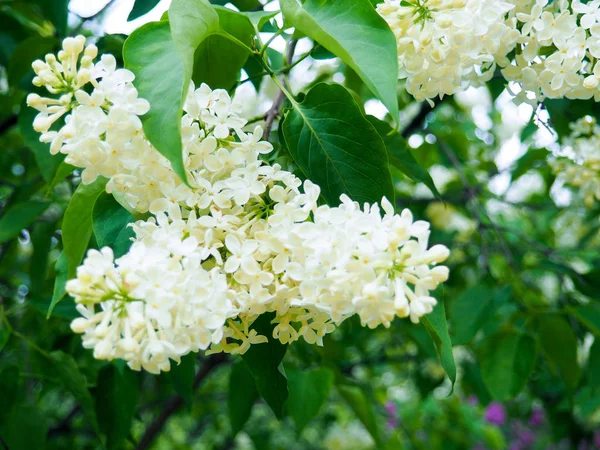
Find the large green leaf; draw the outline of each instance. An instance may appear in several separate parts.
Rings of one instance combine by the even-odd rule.
[[[323,198],[331,205],[339,204],[339,195],[345,194],[359,203],[367,202],[371,203],[380,202],[384,196],[393,202],[394,192],[384,143],[375,129],[363,115],[349,92],[340,85],[321,83],[311,89],[301,103],[293,102],[293,107],[286,112],[282,125],[285,141],[292,156],[306,177],[320,186]]]
[[[228,413],[232,429],[232,433],[234,436],[242,430],[249,418],[254,404],[259,396],[254,378],[243,361],[237,361],[232,365],[230,374],[228,394]]]
[[[219,16],[208,0],[173,0],[169,8],[169,19],[172,25],[171,30],[174,45],[180,55],[183,66],[184,82],[182,94],[187,95],[187,86],[192,76],[194,63],[194,55],[196,50],[209,35],[220,33]]]
[[[46,420],[39,407],[34,406],[23,403],[15,406],[9,409],[5,418],[0,423],[0,436],[4,445],[0,444],[4,448],[10,450],[23,450],[44,449],[46,445],[47,429]]]
[[[79,369],[73,357],[61,351],[56,351],[49,354],[48,356],[53,368],[54,373],[61,381],[65,390],[71,393],[80,406],[87,420],[94,430],[98,433],[99,429],[94,404],[94,400],[87,387],[86,381]]]
[[[134,20],[139,17],[144,15],[151,11],[159,2],[161,0],[135,0],[134,5],[128,16],[127,20],[130,21]]]
[[[68,267],[68,278],[72,278],[75,276],[77,267],[82,261],[92,235],[92,219],[94,206],[96,201],[102,192],[104,192],[107,180],[104,178],[100,178],[88,185],[80,184],[74,193],[69,203],[65,212],[62,224],[62,239],[64,252],[66,256]]]
[[[222,35],[215,34],[208,37],[197,48],[194,58],[193,80],[197,86],[204,82],[214,89],[219,88],[230,90],[236,83],[249,55],[249,51]],[[222,30],[235,37],[250,48],[255,31],[252,24],[246,15],[224,8],[215,8],[219,17],[219,22]]]
[[[18,236],[21,231],[27,227],[45,211],[49,207],[50,203],[46,201],[32,200],[15,204],[7,209],[0,218],[0,244],[4,243]]]
[[[282,418],[284,414],[284,407],[289,395],[288,391],[287,380],[280,366],[287,349],[287,345],[282,344],[273,338],[273,332],[274,326],[271,322],[274,317],[274,313],[265,313],[255,320],[251,328],[257,331],[258,335],[262,335],[268,337],[268,342],[259,344],[251,345],[250,349],[241,357],[255,380],[257,390],[261,396],[271,408],[278,418]]]
[[[422,317],[421,321],[434,342],[442,365],[452,384],[452,390],[456,379],[456,366],[452,350],[452,344],[448,330],[444,304],[442,300],[439,300],[433,311],[429,314]]]
[[[120,448],[129,434],[132,421],[136,412],[138,400],[138,386],[136,374],[128,368],[119,370],[113,363],[104,367],[98,374],[98,382],[96,390],[96,413],[101,432],[106,435],[107,448],[112,449]]]
[[[374,126],[382,138],[384,142],[390,157],[390,163],[413,181],[424,183],[436,197],[441,198],[441,195],[437,189],[429,173],[416,160],[406,141],[397,131],[393,130],[387,123],[372,116],[367,116],[367,118]]]
[[[466,290],[460,295],[452,301],[451,318],[451,322],[452,340],[455,345],[464,345],[470,342],[480,328],[491,309],[494,295],[494,291],[488,286],[484,284],[480,284]]]
[[[126,68],[132,71],[136,77],[134,82],[140,97],[146,99],[150,104],[150,111],[142,117],[143,128],[147,138],[161,154],[171,162],[173,169],[182,180],[187,182],[187,178],[183,160],[181,136],[181,122],[183,99],[191,74],[191,67],[188,73],[184,68],[184,64],[176,48],[172,37],[168,21],[148,23],[134,31],[125,42],[123,49],[123,55]]]
[[[581,372],[577,359],[577,339],[571,327],[565,318],[557,314],[547,314],[538,318],[539,334],[541,345],[541,349],[553,368],[558,372],[568,390],[572,392],[577,388]]]
[[[328,397],[334,382],[334,375],[331,370],[324,368],[303,371],[296,369],[287,368],[286,374],[288,378],[289,396],[287,407],[288,412],[295,423],[299,434],[306,426],[319,412]]]
[[[535,339],[527,334],[512,330],[499,333],[488,337],[481,350],[479,358],[482,378],[489,392],[496,400],[505,401],[517,395],[525,386],[534,367],[538,351]]]
[[[569,308],[569,312],[579,321],[584,325],[590,329],[595,336],[600,336],[600,304],[596,303],[588,303],[588,304],[576,307]]]
[[[99,247],[110,246],[113,250],[115,257],[119,257],[125,254],[131,245],[131,240],[135,235],[134,231],[129,225],[135,221],[132,215],[124,208],[109,194],[103,193],[98,197],[93,210],[93,232]]]
[[[341,1],[337,0],[308,0],[301,5],[297,0],[281,0],[280,5],[285,18],[297,29],[317,42],[340,58],[357,72],[369,88],[386,106],[395,122],[398,123],[399,115],[396,90],[398,75],[397,45],[395,37],[384,19],[380,17],[368,0]]]
[[[337,386],[339,392],[342,397],[348,404],[373,438],[377,445],[377,449],[381,447],[381,440],[379,432],[378,421],[372,403],[361,387],[352,384],[344,383],[339,383]]]

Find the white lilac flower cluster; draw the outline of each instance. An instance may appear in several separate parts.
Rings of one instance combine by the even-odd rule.
[[[561,157],[550,160],[550,164],[558,179],[567,185],[578,189],[578,193],[587,207],[592,207],[596,201],[600,199],[600,127],[594,117],[586,116],[571,124],[572,133],[564,142],[563,150],[569,153],[568,157]]]
[[[191,87],[183,109],[182,136],[185,165],[191,189],[178,179],[167,160],[145,139],[139,116],[148,111],[148,103],[138,98],[131,71],[116,68],[115,58],[106,54],[94,65],[95,46],[84,47],[84,38],[67,38],[57,60],[51,56],[34,64],[37,85],[46,86],[51,93],[62,95],[57,101],[31,94],[27,102],[40,111],[34,125],[54,152],[65,153],[68,162],[83,169],[82,183],[90,183],[99,175],[109,178],[106,190],[134,211],[153,213],[152,218],[132,224],[136,236],[128,253],[115,261],[112,249],[90,250],[75,279],[67,282],[67,291],[74,298],[81,316],[72,322],[72,330],[83,335],[83,343],[99,359],[123,358],[133,369],[159,373],[191,351],[245,353],[251,345],[268,341],[251,328],[254,320],[265,312],[275,313],[273,337],[286,344],[302,337],[306,342],[321,344],[324,336],[355,313],[366,327],[389,326],[394,317],[409,317],[415,323],[437,303],[429,293],[448,278],[448,268],[440,264],[450,255],[446,246],[428,247],[429,223],[415,220],[407,209],[397,216],[388,200],[362,207],[343,195],[339,207],[317,206],[320,188],[275,165],[267,165],[258,157],[273,150],[272,144],[261,140],[263,130],[242,131],[247,122],[236,114],[235,105],[226,91]],[[59,116],[67,113],[64,126],[55,131],[49,129]]]
[[[577,0],[570,2],[563,0],[554,1],[544,0],[517,0],[513,13],[517,20],[520,33],[514,61],[502,70],[503,77],[510,81],[517,82],[522,89],[517,95],[517,100],[535,105],[547,98],[591,99],[600,100],[600,67],[597,63],[597,59],[600,55],[600,0],[584,2]]]
[[[494,75],[496,67],[502,68],[501,73],[507,81],[517,83],[520,89],[514,94],[518,103],[526,102],[534,106],[548,98],[591,99],[600,100],[600,65],[596,63],[600,55],[600,1],[561,0],[386,0],[377,6],[377,10],[388,23],[397,37],[400,77],[406,79],[406,89],[419,101],[452,94],[471,86],[480,86]]]
[[[479,86],[493,77],[497,62],[508,62],[507,56],[514,48],[520,33],[516,29],[516,19],[506,20],[507,15],[514,7],[513,2],[494,0],[386,0],[377,5],[378,12],[385,19],[396,36],[398,51],[400,78],[406,79],[406,90],[419,101],[431,99],[438,96],[450,95],[471,86]]]

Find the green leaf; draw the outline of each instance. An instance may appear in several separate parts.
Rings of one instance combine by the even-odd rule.
[[[5,320],[0,320],[0,354],[8,342],[9,339],[11,335],[11,331],[6,325],[4,321]]]
[[[133,228],[128,225],[136,221],[132,215],[124,208],[109,194],[103,193],[98,197],[93,210],[93,232],[99,247],[108,246],[112,248],[116,258],[125,254],[131,246],[131,240],[135,235]]]
[[[84,415],[89,423],[97,433],[99,429],[94,405],[94,401],[87,387],[85,379],[81,373],[73,357],[61,351],[56,351],[49,354],[48,357],[54,370],[54,374],[60,379],[65,389],[72,394],[81,407]]]
[[[0,368],[0,405],[3,405],[0,409],[0,421],[10,410],[15,403],[19,400],[20,394],[20,371],[18,365],[8,365]]]
[[[120,448],[130,432],[130,428],[137,408],[139,394],[136,373],[127,368],[120,370],[113,364],[109,364],[98,372],[98,381],[96,391],[96,413],[100,429],[107,437],[107,448],[112,449]]]
[[[33,70],[31,66],[34,60],[42,58],[48,53],[52,52],[58,44],[58,40],[53,37],[44,37],[35,35],[20,42],[18,46],[16,47],[8,67],[8,81],[11,86],[20,84],[24,77],[30,73],[32,77],[28,79],[29,83],[33,77]],[[26,107],[34,111],[34,117],[38,112],[32,108]],[[29,128],[32,128],[32,120],[29,124]]]
[[[241,11],[246,11],[254,9],[261,6],[259,0],[210,0],[210,3],[214,5],[224,6],[230,3],[234,6]]]
[[[56,261],[56,275],[52,299],[47,311],[47,315],[46,318],[50,318],[57,304],[63,299],[66,294],[66,283],[69,278],[68,269],[69,271],[67,256],[63,250]]]
[[[381,440],[378,425],[378,421],[374,411],[373,406],[370,400],[363,390],[359,386],[350,384],[338,384],[337,387],[340,394],[351,408],[373,438],[376,442],[378,449],[381,445]]]
[[[589,351],[587,372],[588,376],[588,383],[592,388],[596,389],[600,389],[600,339],[596,338],[595,339]]]
[[[92,222],[94,205],[99,196],[104,192],[107,181],[105,178],[99,177],[92,183],[88,185],[80,184],[74,193],[69,203],[65,212],[62,224],[62,239],[64,252],[66,256],[68,267],[68,278],[74,278],[77,266],[81,263],[87,249],[92,233]]]
[[[340,194],[347,194],[351,199],[360,203],[367,202],[371,203],[380,202],[384,196],[393,203],[394,191],[389,170],[385,145],[374,127],[366,120],[349,92],[340,85],[321,83],[312,88],[301,103],[294,102],[292,109],[286,111],[282,125],[285,141],[292,156],[306,177],[321,187],[321,194],[329,205],[338,205]]]
[[[598,300],[600,299],[600,268],[594,268],[593,270],[583,275],[573,272],[568,275],[570,275],[577,290],[586,296],[593,299]]]
[[[274,326],[271,322],[274,317],[274,313],[266,313],[258,317],[252,325],[252,329],[257,331],[257,335],[262,335],[268,337],[268,342],[259,344],[251,345],[250,348],[242,357],[248,369],[254,378],[258,392],[274,412],[277,418],[282,418],[284,414],[284,406],[289,395],[288,391],[287,380],[280,366],[287,349],[287,345],[282,344],[273,338],[273,332]]]
[[[143,129],[148,139],[158,151],[170,161],[174,171],[183,181],[188,182],[183,160],[181,136],[181,123],[183,96],[187,91],[187,87],[191,74],[191,68],[187,73],[171,35],[169,22],[153,22],[140,27],[131,34],[125,42],[123,49],[123,55],[126,68],[132,71],[136,77],[134,83],[139,93],[140,98],[146,99],[150,104],[150,111],[142,117]]]
[[[182,93],[187,96],[187,87],[193,73],[194,57],[196,50],[205,39],[209,36],[220,32],[219,21],[219,16],[212,5],[206,0],[173,0],[169,8],[169,19],[172,25],[171,30],[174,45],[178,52],[183,64],[184,83]]]
[[[469,343],[483,324],[492,306],[494,292],[487,286],[483,284],[479,284],[464,291],[462,294],[452,301],[451,314],[451,321],[452,340],[454,345],[464,345]]]
[[[535,339],[527,334],[511,330],[492,335],[486,339],[479,358],[482,378],[488,390],[495,400],[504,401],[516,396],[525,386],[534,367],[538,352]]]
[[[437,198],[441,200],[441,195],[437,189],[429,173],[418,163],[404,138],[397,132],[393,130],[387,123],[372,116],[367,116],[367,118],[375,128],[382,138],[384,142],[390,157],[390,163],[399,169],[405,175],[415,182],[420,182],[426,185]]]
[[[600,336],[600,304],[594,303],[588,303],[588,304],[576,307],[569,308],[569,312],[579,321],[584,325],[590,329],[595,336]]]
[[[5,418],[0,425],[0,436],[5,444],[2,448],[13,450],[21,450],[44,449],[46,444],[47,430],[46,420],[39,407],[28,405],[23,403],[15,406],[9,410]]]
[[[197,87],[204,82],[214,89],[219,88],[231,90],[235,85],[250,53],[244,48],[222,35],[215,34],[207,37],[199,46],[195,52],[194,61],[193,80]],[[247,16],[225,8],[215,8],[218,14],[221,29],[250,47],[255,33],[254,27]]]
[[[278,14],[278,11],[250,11],[242,13],[247,16],[254,27],[257,33],[261,31],[264,26],[267,22]]]
[[[539,336],[542,351],[550,363],[551,366],[556,370],[570,392],[574,392],[577,387],[581,373],[577,358],[577,339],[571,327],[565,318],[557,314],[547,314],[538,318],[537,321],[539,328]]]
[[[421,321],[434,342],[440,359],[441,364],[449,378],[452,384],[452,391],[454,388],[454,384],[456,380],[456,366],[452,350],[452,343],[448,331],[444,302],[440,299],[431,313],[422,317]]]
[[[194,389],[195,370],[197,355],[196,353],[191,353],[181,358],[181,362],[177,365],[172,365],[169,373],[175,390],[186,402],[189,406],[192,404]]]
[[[48,186],[47,193],[51,192],[53,189],[77,168],[62,161],[58,167],[54,176]]]
[[[46,0],[35,0],[35,3],[39,5],[46,19],[48,19],[54,26],[57,32],[60,37],[66,37],[68,34],[68,17],[69,9],[68,11],[69,0],[54,0],[50,1]]]
[[[228,393],[228,413],[232,429],[233,436],[236,436],[243,428],[250,416],[254,404],[259,397],[254,378],[244,362],[240,360],[235,362],[231,368]]]
[[[287,368],[286,373],[288,378],[289,396],[287,404],[287,410],[294,421],[299,435],[306,426],[319,412],[328,397],[334,382],[334,375],[332,371],[325,368],[303,371]]]
[[[48,201],[30,200],[25,202],[15,204],[7,209],[0,218],[0,244],[4,243],[18,236],[22,230],[29,226],[35,220],[51,205]]]
[[[399,115],[396,90],[398,75],[397,45],[395,37],[386,22],[374,9],[368,0],[356,0],[349,2],[330,0],[308,0],[302,5],[296,0],[280,0],[280,6],[285,18],[298,30],[308,36],[339,57],[348,65],[358,73],[368,87],[387,107],[395,123],[399,123]]]
[[[549,153],[546,148],[534,149],[530,148],[524,155],[515,162],[514,169],[511,174],[511,178],[513,183],[530,170],[542,164],[546,164],[546,159]],[[537,125],[533,125],[536,129],[537,129]]]
[[[127,18],[127,21],[131,21],[150,12],[159,2],[161,0],[135,0],[134,5]]]
[[[30,273],[30,291],[32,295],[36,295],[41,294],[44,289],[48,270],[48,259],[52,244],[52,238],[56,230],[56,224],[52,222],[42,222],[35,224],[31,233],[31,242],[33,246],[33,252],[30,264],[29,275]]]

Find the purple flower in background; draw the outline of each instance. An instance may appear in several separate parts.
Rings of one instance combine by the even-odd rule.
[[[485,420],[489,423],[501,426],[505,423],[506,418],[506,414],[504,406],[500,403],[496,402],[491,402],[488,406],[485,413]]]
[[[474,395],[472,395],[467,398],[467,403],[473,406],[475,406],[478,404],[478,400],[476,396]]]
[[[397,415],[397,404],[392,401],[388,401],[385,405],[384,407],[388,415],[392,417],[396,417]]]
[[[594,432],[593,443],[594,441],[594,446],[596,449],[600,449],[600,430]]]
[[[543,409],[538,407],[534,407],[534,408],[529,419],[529,426],[536,428],[540,426],[544,421],[545,417],[544,411]]]
[[[523,430],[519,433],[518,438],[519,440],[524,447],[527,447],[533,444],[535,440],[535,434],[530,430]]]
[[[396,403],[392,402],[393,401],[389,401],[385,404],[384,408],[389,416],[387,421],[386,426],[388,430],[392,431],[398,427],[398,409]]]

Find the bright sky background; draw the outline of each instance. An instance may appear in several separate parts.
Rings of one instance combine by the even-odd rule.
[[[162,15],[168,8],[171,0],[161,0],[155,8],[147,14],[131,22],[127,22],[127,17],[133,6],[135,0],[113,0],[104,15],[103,27],[106,33],[114,34],[117,33],[128,34],[145,23],[159,20]],[[71,11],[83,17],[87,17],[96,13],[107,4],[110,0],[71,0],[69,7]]]

